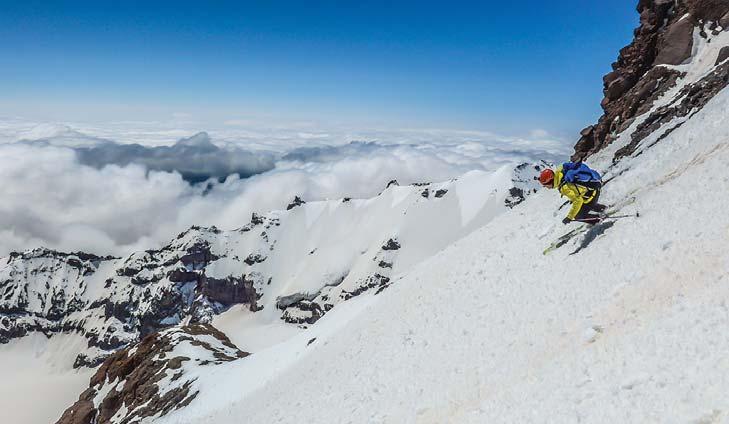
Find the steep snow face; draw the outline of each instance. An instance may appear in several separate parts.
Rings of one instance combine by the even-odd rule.
[[[617,219],[601,234],[573,240],[546,256],[542,250],[570,228],[559,225],[558,209],[562,200],[553,192],[541,192],[410,271],[382,296],[366,296],[333,311],[303,333],[242,360],[225,365],[195,382],[201,393],[187,408],[175,412],[158,422],[191,423],[205,421],[223,423],[246,422],[398,422],[722,422],[729,419],[729,364],[726,359],[729,342],[725,330],[729,324],[729,216],[720,212],[729,207],[729,180],[723,170],[729,158],[729,129],[723,124],[729,105],[729,92],[724,91],[673,133],[637,157],[623,160],[611,170],[617,175],[605,188],[603,200],[611,205],[635,197],[621,212],[641,212],[640,218]],[[592,163],[604,168],[613,162],[611,153],[598,154]],[[628,133],[616,143],[630,142]],[[697,181],[711,182],[698,190]]]
[[[692,58],[680,68],[683,76],[615,138],[610,146],[590,158],[590,164],[605,173],[606,184],[601,199],[626,218],[615,218],[581,233],[545,256],[544,249],[572,228],[560,225],[562,199],[554,192],[543,191],[408,271],[382,296],[365,296],[338,307],[302,333],[271,345],[247,358],[224,365],[194,382],[200,394],[190,405],[159,420],[164,423],[238,422],[244,415],[249,422],[503,422],[723,422],[729,420],[729,375],[727,327],[729,323],[729,215],[729,178],[725,169],[729,159],[729,127],[725,126],[729,92],[725,89],[698,103],[684,101],[709,86],[714,75],[727,77],[722,64],[712,65],[709,56],[718,54],[717,43],[729,43],[717,34],[710,44],[696,40]],[[680,104],[683,113],[658,122],[637,144],[634,136],[643,123]],[[632,144],[631,151],[615,162],[616,152]]]
[[[307,327],[338,304],[368,291],[380,292],[413,266],[502,213],[537,189],[533,178],[544,165],[538,164],[503,168],[494,173],[472,172],[450,182],[399,186],[394,182],[377,197],[370,199],[342,199],[307,203],[298,198],[287,210],[252,216],[250,223],[236,230],[193,227],[161,249],[138,252],[124,258],[100,257],[82,253],[69,254],[40,249],[12,255],[0,262],[0,343],[36,331],[45,333],[77,332],[85,336],[89,344],[75,359],[74,366],[96,366],[112,352],[137,341],[141,336],[181,323],[207,323],[234,305],[243,305],[256,315],[255,328],[278,327],[280,322]]]

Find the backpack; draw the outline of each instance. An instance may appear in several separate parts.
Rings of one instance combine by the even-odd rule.
[[[560,185],[567,183],[583,184],[588,183],[601,183],[601,176],[597,171],[593,170],[583,163],[581,162],[573,163],[575,162],[567,162],[563,164],[563,177]]]

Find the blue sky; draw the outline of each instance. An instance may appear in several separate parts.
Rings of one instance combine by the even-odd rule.
[[[628,43],[637,24],[636,0],[589,1],[585,0],[523,0],[519,2],[498,1],[400,2],[283,1],[271,2],[182,1],[172,2],[73,2],[3,1],[0,29],[0,113],[47,119],[139,119],[143,116],[183,113],[217,122],[249,116],[270,116],[282,122],[313,118],[321,122],[383,123],[389,125],[487,130],[516,135],[538,127],[569,138],[600,115],[601,80],[621,47]]]

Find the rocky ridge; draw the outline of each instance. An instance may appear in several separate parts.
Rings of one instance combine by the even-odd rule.
[[[76,403],[68,408],[59,419],[58,424],[84,424],[131,423],[160,417],[187,405],[199,394],[194,384],[199,374],[214,366],[244,358],[249,354],[240,350],[222,333],[210,325],[201,324],[173,328],[149,335],[134,347],[121,350],[111,355],[91,378],[90,387],[83,392]]]
[[[712,73],[689,79],[682,66],[691,61],[699,43],[710,43],[729,29],[729,2],[722,0],[639,0],[637,8],[640,18],[640,25],[634,32],[633,42],[621,50],[617,61],[612,64],[613,70],[603,78],[603,89],[604,97],[601,103],[604,113],[595,124],[587,127],[581,131],[581,137],[576,145],[573,160],[581,160],[610,144],[621,133],[631,127],[639,116],[646,121],[633,136],[633,143],[615,154],[615,161],[632,154],[639,143],[659,125],[674,119],[684,118],[692,111],[698,110],[727,84],[727,67],[724,63]],[[673,88],[678,88],[684,92],[682,96],[672,96],[679,104],[653,111],[647,117],[643,115],[649,112],[660,98]],[[721,41],[722,47],[711,59],[714,66],[722,64],[729,55],[729,48]]]

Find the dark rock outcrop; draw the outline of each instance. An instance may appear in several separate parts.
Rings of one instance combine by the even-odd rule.
[[[244,274],[241,278],[228,277],[224,279],[205,277],[202,278],[196,291],[207,297],[208,301],[220,303],[223,307],[222,310],[232,305],[239,304],[249,304],[252,311],[257,310],[257,303],[258,295],[253,287],[254,281],[246,278]]]
[[[249,354],[241,351],[220,331],[209,325],[192,325],[170,329],[149,335],[134,347],[121,350],[108,357],[90,380],[89,388],[82,393],[77,401],[63,413],[57,424],[107,424],[116,414],[116,422],[128,423],[137,422],[147,417],[159,417],[186,406],[195,399],[198,393],[192,385],[205,368],[244,358]],[[184,367],[185,362],[196,366],[191,370]],[[101,394],[101,400],[94,400]],[[183,349],[176,349],[183,344]]]
[[[673,102],[659,108],[650,114],[636,129],[631,136],[631,142],[617,151],[614,160],[618,160],[634,153],[640,142],[667,124],[679,118],[686,118],[702,109],[715,95],[729,84],[729,61],[719,66],[710,73],[696,83],[683,87]],[[656,141],[660,141],[677,128],[681,126],[682,120],[674,125],[665,129],[658,137]]]
[[[248,255],[244,261],[247,265],[251,266],[257,263],[261,263],[265,261],[268,257],[260,253],[256,252],[257,253],[252,253]]]
[[[657,53],[653,65],[659,65],[663,64],[674,65],[678,65],[684,62],[690,57],[693,45],[693,35],[694,23],[691,19],[685,18],[677,21],[668,26],[660,39],[657,46]]]
[[[345,300],[348,300],[372,289],[377,288],[375,294],[379,294],[379,293],[390,285],[391,281],[389,277],[376,273],[368,278],[354,290],[350,291],[346,291],[342,294]]]
[[[513,208],[525,201],[527,196],[536,192],[541,186],[538,182],[538,176],[542,170],[553,165],[543,161],[537,164],[523,163],[516,167],[514,175],[512,179],[513,186],[509,188],[508,195],[504,200],[505,206],[509,208]]]
[[[400,243],[395,239],[391,238],[382,246],[382,250],[388,251],[401,249],[401,247]]]
[[[291,203],[289,203],[286,209],[286,210],[290,210],[294,208],[302,205],[306,203],[306,202],[302,200],[299,196],[295,196],[295,197]]]
[[[676,65],[685,62],[692,52],[694,28],[699,28],[701,36],[707,37],[706,31],[718,32],[717,21],[724,31],[729,23],[729,1],[723,0],[639,0],[637,10],[640,15],[640,26],[635,30],[633,42],[622,49],[616,62],[612,64],[613,71],[604,76],[604,98],[601,103],[604,113],[595,125],[584,128],[576,145],[572,160],[581,160],[611,143],[618,134],[628,128],[636,117],[648,111],[658,97],[676,84],[677,79],[683,76],[680,72],[656,65]]]
[[[729,58],[729,46],[724,46],[719,52],[716,62],[715,61],[715,66],[720,64],[722,62]]]
[[[446,189],[440,189],[436,191],[434,195],[437,198],[441,198],[447,194],[448,190]]]
[[[81,298],[86,288],[85,279],[94,275],[101,265],[116,258],[104,257],[79,252],[75,253],[65,253],[43,248],[39,248],[22,253],[12,252],[0,268],[0,314],[5,315],[0,318],[0,343],[5,343],[14,338],[23,336],[32,331],[38,331],[47,334],[65,331],[74,331],[83,325],[82,320],[66,320],[71,316],[85,309],[87,305]]]

